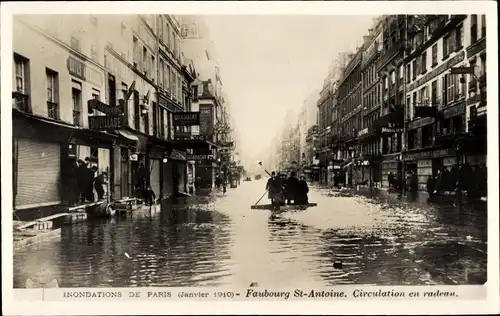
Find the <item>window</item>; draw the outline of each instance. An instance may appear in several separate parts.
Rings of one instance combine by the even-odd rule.
[[[168,46],[170,50],[174,52],[174,55],[176,55],[175,50],[175,44],[174,46],[175,40],[175,34],[173,30],[169,39],[169,41]]]
[[[432,67],[435,67],[437,65],[438,61],[438,48],[437,44],[434,44],[432,47]]]
[[[424,51],[421,56],[420,69],[421,67],[421,74],[424,74],[427,70],[427,53],[428,52]]]
[[[406,101],[406,119],[409,120],[410,116],[411,100],[411,96],[407,96]]]
[[[153,118],[153,135],[155,136],[159,136],[159,131],[158,129],[159,125],[158,108],[156,103],[154,102],[152,102]]]
[[[171,90],[171,82],[170,84],[171,78],[171,69],[169,65],[168,64],[166,70],[165,74],[166,78],[165,79],[165,86],[166,90],[170,92]]]
[[[464,29],[463,24],[459,26],[458,26],[456,30],[456,35],[455,42],[456,40],[455,46],[455,50],[458,50],[462,48],[463,47],[464,39]]]
[[[177,36],[176,43],[176,47],[177,57],[179,60],[181,56],[180,45],[180,40]]]
[[[116,83],[114,75],[108,74],[108,101],[110,106],[114,106],[117,104],[116,91]]]
[[[134,96],[134,126],[137,131],[140,131],[140,119],[141,115],[140,110],[141,112],[140,106],[139,93],[136,89],[133,94]]]
[[[447,75],[447,104],[454,102],[457,99],[458,95],[458,76],[456,75]]]
[[[481,55],[480,58],[480,77],[482,77],[486,75],[486,55]]]
[[[156,67],[155,62],[155,58],[152,54],[151,59],[151,65],[150,70],[151,70],[150,74],[152,79],[155,80],[155,71]]]
[[[148,64],[148,56],[147,48],[143,46],[142,59],[142,70],[147,73],[149,69]]]
[[[171,93],[174,99],[176,99],[177,95],[176,84],[176,77],[174,72],[172,72],[171,79],[171,85],[172,83],[171,89]]]
[[[417,60],[413,60],[412,65],[412,79],[415,80],[417,76]]]
[[[14,56],[15,72],[15,82],[16,86],[15,91],[23,94],[27,95],[26,83],[27,75],[27,60],[15,54]]]
[[[80,40],[77,38],[73,36],[71,36],[70,45],[73,49],[79,52],[81,51]]]
[[[72,96],[73,118],[73,124],[77,126],[82,126],[82,96],[81,83],[78,82],[73,80],[72,83]]]
[[[96,61],[98,60],[97,51],[97,50],[94,44],[91,45],[91,50],[90,55],[91,53],[91,58]]]
[[[428,97],[428,91],[427,86],[424,86],[424,87],[420,89],[420,101],[421,105],[423,105],[427,106],[429,102]]]
[[[165,45],[166,44],[169,49],[170,45],[170,26],[167,21],[165,25],[164,41]]]
[[[182,87],[181,78],[179,75],[178,80],[178,100],[179,100],[181,104],[182,102]]]
[[[478,39],[478,24],[477,15],[471,15],[471,23],[470,28],[471,40],[471,44],[474,44]]]
[[[138,40],[134,35],[133,37],[133,59],[134,67],[137,67],[139,62],[139,45]]]
[[[410,83],[411,79],[411,66],[412,65],[408,64],[406,66],[406,83]]]
[[[165,109],[162,107],[160,107],[160,113],[159,118],[160,122],[159,123],[159,137],[165,138],[165,132],[167,127],[165,125]]]
[[[481,38],[487,37],[486,36],[486,15],[481,15]]]
[[[54,119],[59,119],[58,95],[57,90],[58,78],[58,74],[52,70],[46,68],[46,77],[47,97],[47,101],[48,117]]]
[[[446,59],[449,55],[452,50],[449,46],[450,37],[448,34],[447,36],[443,38],[443,59]]]
[[[92,91],[92,99],[99,100],[100,100],[100,91],[93,88]]]
[[[413,106],[416,106],[417,104],[417,92],[415,92],[417,91],[413,92]]]
[[[432,126],[426,126],[421,129],[422,135],[422,148],[428,147],[433,145],[433,133]]]
[[[391,85],[394,85],[395,83],[396,77],[396,73],[397,72],[393,71],[391,73]]]
[[[437,102],[438,89],[437,84],[437,80],[434,80],[431,84],[431,104],[432,106],[436,106]]]
[[[158,85],[162,88],[164,88],[165,76],[164,69],[165,67],[164,62],[161,58],[159,64],[160,72],[160,77],[158,79]]]

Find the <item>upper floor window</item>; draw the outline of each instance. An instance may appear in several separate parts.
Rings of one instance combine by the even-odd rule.
[[[28,60],[16,54],[14,54],[15,76],[15,84],[16,86],[15,91],[24,94],[28,94],[27,91],[26,85],[28,75],[27,68]]]
[[[486,15],[482,14],[484,15],[481,15],[481,37],[486,37]]]
[[[427,53],[428,52],[424,51],[421,56],[421,61],[420,65],[421,71],[422,74],[426,72],[427,70]]]
[[[46,68],[46,77],[47,105],[48,117],[54,119],[59,119],[59,112],[58,95],[57,91],[58,79],[58,73],[50,69]]]
[[[432,67],[436,66],[438,62],[438,48],[437,44],[434,44],[432,47]]]
[[[470,32],[471,40],[471,44],[474,44],[478,39],[478,22],[477,15],[471,15]]]

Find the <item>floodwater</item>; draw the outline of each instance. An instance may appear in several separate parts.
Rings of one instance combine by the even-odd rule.
[[[34,279],[42,273],[56,279],[60,287],[70,287],[219,286],[223,285],[248,287],[252,282],[271,287],[310,286],[326,286],[340,284],[401,285],[444,284],[483,284],[486,280],[486,210],[439,209],[358,197],[329,196],[325,190],[311,189],[310,202],[317,202],[319,206],[302,211],[286,212],[274,217],[266,210],[251,210],[250,206],[263,194],[265,180],[242,182],[238,188],[229,190],[223,197],[220,192],[214,197],[200,198],[181,205],[163,205],[153,210],[151,220],[147,208],[136,211],[131,217],[92,221],[63,228],[61,239],[42,243],[16,252],[14,256],[14,287],[23,289],[27,279]],[[261,203],[268,203],[265,197]]]

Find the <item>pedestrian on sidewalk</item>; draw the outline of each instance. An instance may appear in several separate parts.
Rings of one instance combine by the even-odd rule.
[[[154,204],[156,200],[156,196],[151,186],[147,186],[143,193],[145,204],[145,205],[150,206],[151,206]]]

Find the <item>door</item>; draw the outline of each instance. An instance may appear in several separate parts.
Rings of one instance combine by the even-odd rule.
[[[130,171],[129,156],[128,149],[126,148],[121,148],[120,172],[120,196],[123,198],[127,197],[131,197],[130,184]]]
[[[61,148],[60,144],[41,141],[34,139],[21,138],[17,140],[17,190],[15,198],[15,209],[21,209],[53,205],[61,204],[60,180],[61,178]]]
[[[157,197],[158,199],[161,195],[160,190],[160,180],[161,164],[161,160],[155,159],[150,159],[150,171],[151,169],[150,178],[150,184],[152,189]]]

